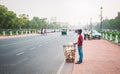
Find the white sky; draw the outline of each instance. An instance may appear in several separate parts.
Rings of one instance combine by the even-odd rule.
[[[57,19],[57,21],[63,22],[67,22],[73,25],[75,25],[79,23],[82,23],[80,24],[84,25],[90,22],[90,18],[92,18],[92,22],[99,22],[100,18],[99,16],[100,14],[100,7],[103,6],[103,18],[115,18],[113,17],[117,16],[117,12],[120,11],[120,0],[0,0],[0,4],[4,5],[9,8],[8,9],[13,11],[18,14],[20,14],[24,13],[29,15],[30,19],[35,16],[42,17],[47,17],[49,19],[52,17],[56,17]]]

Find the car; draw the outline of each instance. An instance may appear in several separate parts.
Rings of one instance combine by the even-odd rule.
[[[99,31],[93,30],[92,31],[92,38],[95,39],[101,39],[101,33],[97,32]]]

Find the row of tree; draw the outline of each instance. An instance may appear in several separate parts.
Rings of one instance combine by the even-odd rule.
[[[107,19],[103,20],[102,24],[102,28],[103,30],[107,29],[112,30],[116,30],[120,31],[120,12],[118,12],[118,16],[117,16],[113,19]],[[97,23],[96,27],[95,25],[94,27],[95,29],[100,30],[100,23]]]
[[[31,29],[46,28],[59,28],[60,26],[61,25],[54,22],[52,23],[48,23],[47,18],[45,18],[33,17],[32,20],[29,20],[29,15],[23,14],[21,14],[17,16],[17,14],[12,11],[9,11],[8,8],[3,5],[0,5],[0,29],[4,30],[5,29]]]

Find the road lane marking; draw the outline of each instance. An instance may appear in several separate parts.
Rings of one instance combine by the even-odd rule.
[[[24,54],[24,52],[19,52],[21,53],[17,53],[16,56],[18,56]]]
[[[61,72],[64,66],[65,62],[66,61],[63,61],[59,68],[57,72],[57,74],[61,74]]]
[[[35,49],[35,47],[34,47],[29,50],[31,50]]]
[[[33,41],[33,40],[26,40],[27,41],[15,42],[15,43],[10,43],[10,44],[3,44],[3,45],[0,45],[0,46],[9,46],[10,45],[18,44],[18,43],[24,43],[25,42]],[[50,38],[48,40],[45,41],[46,43],[47,41],[53,40]],[[55,38],[57,38],[57,36]],[[34,39],[37,40],[37,39]],[[44,42],[44,41],[43,42]]]

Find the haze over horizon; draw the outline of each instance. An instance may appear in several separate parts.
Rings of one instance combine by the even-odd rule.
[[[48,18],[49,20],[53,17],[56,17],[58,22],[67,22],[73,25],[76,25],[80,23],[80,24],[85,25],[90,22],[90,18],[92,18],[92,22],[99,22],[100,20],[100,8],[102,5],[103,9],[103,19],[108,18],[110,19],[116,17],[118,12],[120,11],[120,0],[31,0],[27,1],[23,0],[0,0],[0,4],[5,5],[9,10],[14,11],[17,15],[22,14],[24,13],[29,15],[30,19],[35,16]]]

